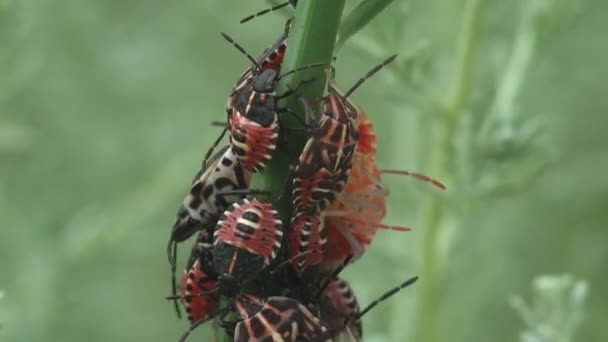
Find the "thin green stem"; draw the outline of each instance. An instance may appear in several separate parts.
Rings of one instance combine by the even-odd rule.
[[[473,63],[478,41],[483,0],[467,0],[463,18],[463,22],[459,37],[455,77],[444,105],[436,107],[443,111],[441,117],[443,117],[432,141],[428,169],[430,174],[441,179],[447,179],[451,153],[450,150],[453,145],[459,117],[469,99]],[[430,197],[425,203],[421,212],[424,230],[422,257],[423,267],[421,278],[424,282],[423,292],[420,301],[420,308],[417,335],[415,341],[426,342],[435,342],[439,340],[438,331],[438,320],[442,278],[442,263],[438,241],[438,237],[445,212],[445,202],[439,197]]]
[[[300,67],[312,64],[323,63],[328,67],[314,67],[293,74],[280,81],[277,93],[283,93],[289,89],[287,85],[295,86],[303,80],[314,80],[301,86],[298,91],[306,100],[312,100],[323,96],[325,88],[325,70],[331,65],[336,38],[345,0],[310,0],[299,2],[290,32],[288,46],[281,70],[282,74]],[[291,203],[290,194],[285,191],[288,187],[289,167],[297,158],[305,142],[306,137],[302,123],[306,119],[295,96],[280,103],[281,107],[287,107],[295,111],[298,118],[288,114],[281,114],[282,140],[274,154],[273,158],[266,169],[253,177],[251,187],[265,189],[271,191],[274,198],[282,197],[277,206],[283,219],[289,219]]]
[[[279,94],[289,90],[288,85],[293,87],[303,80],[314,80],[299,88],[298,93],[308,100],[316,99],[323,96],[326,84],[325,71],[332,62],[336,38],[345,0],[310,0],[299,2],[290,32],[288,46],[285,57],[281,67],[281,73],[285,73],[296,68],[311,64],[322,63],[328,67],[311,68],[291,75],[281,80],[277,90]],[[254,175],[250,188],[270,190],[274,199],[279,199],[276,204],[284,222],[288,222],[291,212],[291,194],[287,191],[290,165],[296,160],[305,142],[306,137],[301,122],[305,121],[304,114],[299,107],[298,101],[294,97],[280,103],[280,107],[287,107],[295,111],[298,118],[288,114],[281,114],[282,140],[274,154],[272,160],[264,171]],[[232,340],[227,334],[218,333],[216,337],[219,342],[227,342]]]
[[[464,104],[468,99],[469,93],[471,88],[470,84],[472,73],[471,71],[474,63],[474,55],[480,32],[479,28],[481,16],[483,0],[468,0],[464,11],[463,24],[459,37],[457,53],[457,66],[450,92],[446,105],[447,110],[447,114],[453,117],[459,114]]]

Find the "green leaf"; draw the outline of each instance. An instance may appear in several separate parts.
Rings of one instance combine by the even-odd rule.
[[[352,36],[364,27],[377,15],[393,2],[393,0],[363,0],[356,8],[352,10],[344,20],[339,30],[338,41],[336,45],[336,50],[340,49],[345,42]]]

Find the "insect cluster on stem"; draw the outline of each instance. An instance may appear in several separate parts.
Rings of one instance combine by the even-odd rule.
[[[379,303],[415,281],[417,277],[410,278],[361,310],[349,284],[339,278],[339,273],[362,255],[379,229],[406,231],[410,228],[383,224],[388,190],[381,180],[381,175],[389,173],[412,176],[443,188],[441,183],[425,176],[401,170],[382,170],[375,165],[376,139],[372,124],[361,108],[350,102],[350,96],[374,74],[395,60],[394,54],[370,70],[344,93],[335,84],[331,66],[320,63],[307,65],[291,70],[281,70],[291,25],[291,18],[280,36],[263,54],[256,58],[226,33],[221,35],[251,62],[230,91],[226,107],[227,119],[219,136],[207,153],[181,205],[167,245],[167,252],[171,268],[173,294],[166,298],[174,301],[177,314],[181,315],[180,305],[185,309],[190,325],[179,341],[184,341],[195,328],[213,319],[236,341],[266,340],[273,341],[331,341],[341,336],[353,341],[361,341],[363,333],[361,317]],[[264,170],[280,145],[286,142],[282,121],[283,115],[294,115],[296,109],[281,106],[282,100],[295,95],[305,114],[305,120],[301,120],[306,136],[304,147],[293,160],[285,195],[273,199],[265,189],[250,189],[251,175]],[[277,83],[285,76],[309,68],[328,69],[327,96],[310,100],[299,93],[299,85],[317,80],[304,80],[282,93],[276,92]],[[176,279],[178,245],[196,234],[196,239],[180,281]],[[283,221],[275,207],[286,198],[291,201],[291,212],[288,221]],[[296,2],[292,1],[247,17],[244,21]],[[227,132],[230,141],[214,153]]]

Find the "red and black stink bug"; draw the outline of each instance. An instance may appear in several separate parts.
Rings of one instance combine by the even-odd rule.
[[[321,118],[317,118],[317,112],[303,99],[299,97],[306,113],[307,122],[311,125],[311,132],[296,165],[293,180],[293,194],[295,212],[310,213],[326,209],[329,205],[342,190],[347,182],[352,162],[353,155],[359,140],[359,129],[357,121],[358,110],[346,100],[364,82],[383,67],[395,59],[397,55],[393,55],[380,64],[371,69],[365,76],[360,79],[342,96],[330,82],[328,89],[329,95],[319,100],[318,109]]]
[[[362,310],[360,310],[357,300],[351,288],[348,283],[335,277],[331,280],[323,290],[319,302],[321,321],[328,329],[332,338],[345,334],[350,342],[358,342],[362,340],[362,328],[361,317],[367,313],[380,303],[394,295],[402,289],[412,284],[418,280],[417,276],[408,279],[399,285],[387,291],[377,299],[373,301]]]
[[[246,307],[241,303],[237,303],[237,311],[240,312],[244,311],[249,317],[237,323],[234,334],[234,342],[241,342],[262,341],[285,342],[304,342],[331,341],[326,327],[322,325],[319,319],[304,306],[294,299],[286,297],[269,297],[262,306],[255,314],[251,315],[251,309]]]
[[[229,204],[239,199],[239,196],[229,196],[219,195],[221,191],[248,189],[251,174],[243,169],[229,146],[225,146],[202,166],[201,170],[195,175],[190,188],[177,215],[176,221],[172,229],[167,252],[171,252],[171,247],[173,243],[184,241],[201,229],[213,229],[216,220]],[[171,260],[171,253],[168,254]]]
[[[200,230],[191,252],[191,253],[187,262],[186,267],[179,286],[182,294],[181,298],[177,296],[177,286],[175,276],[175,271],[172,275],[172,293],[174,297],[177,316],[181,318],[181,315],[177,299],[183,299],[184,293],[183,287],[185,286],[184,282],[186,281],[189,274],[198,274],[195,272],[201,272],[205,274],[214,274],[211,264],[213,256],[211,252],[212,248],[212,234],[207,230]],[[194,267],[195,262],[198,263],[197,267]]]
[[[248,188],[250,179],[250,172],[242,168],[229,146],[225,146],[204,165],[194,178],[190,189],[179,211],[168,242],[167,251],[173,277],[175,278],[177,249],[177,243],[185,240],[198,231],[205,230],[210,237],[218,218],[229,205],[242,197],[233,195],[221,195],[220,191],[244,189]]]
[[[360,312],[360,308],[354,293],[347,282],[337,278],[332,278],[323,291],[319,301],[320,313],[322,320],[334,337],[340,334],[344,334],[349,337],[350,341],[359,341],[362,336],[362,327],[361,320],[358,316]]]
[[[279,108],[277,102],[281,99],[291,95],[294,91],[288,91],[277,96],[275,89],[277,82],[282,78],[292,73],[313,67],[323,66],[325,64],[312,64],[295,69],[279,75],[279,67],[262,69],[261,65],[241,46],[223,32],[223,37],[234,46],[253,63],[251,76],[241,80],[234,89],[229,97],[227,106],[228,116],[228,126],[232,148],[245,169],[256,172],[264,168],[271,158],[276,147],[279,136],[279,121],[278,114],[283,111],[290,111],[285,108]],[[296,88],[303,83],[308,81],[301,81]]]
[[[242,281],[253,277],[268,266],[275,259],[282,244],[283,236],[283,225],[278,213],[271,203],[257,199],[243,199],[231,205],[218,220],[214,234],[213,263],[215,270],[219,275],[218,293],[233,299],[240,290],[240,285]]]

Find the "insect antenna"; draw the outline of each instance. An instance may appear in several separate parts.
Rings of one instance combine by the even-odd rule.
[[[377,299],[369,304],[362,310],[357,314],[355,318],[359,319],[368,312],[380,303],[385,300],[389,298],[397,293],[401,290],[416,282],[420,278],[417,276],[410,278],[399,285],[386,292]]]
[[[426,182],[430,183],[439,188],[443,190],[447,189],[446,188],[444,184],[437,180],[422,174],[410,172],[406,170],[397,170],[387,169],[383,169],[379,171],[382,173],[391,174],[403,175],[407,176]]]
[[[381,69],[387,65],[394,61],[398,54],[394,54],[388,58],[380,64],[372,68],[366,75],[361,78],[343,95],[342,94],[342,99],[345,100],[368,79]]]
[[[256,68],[256,70],[260,71],[261,69],[260,65],[259,64],[256,60],[256,59],[251,56],[244,48],[225,33],[221,32],[222,37],[225,39],[231,44],[239,51],[247,57],[253,64]]]
[[[273,7],[262,10],[256,13],[250,15],[242,19],[241,19],[240,23],[244,23],[249,21],[257,17],[262,16],[268,13],[282,8],[291,4],[295,7],[295,5],[296,1],[292,0],[276,5]]]
[[[178,342],[184,342],[190,334],[193,331],[201,325],[209,320],[214,317],[220,314],[225,315],[224,312],[226,313],[230,311],[231,306],[229,305],[224,308],[216,310],[216,312],[212,314],[207,317],[200,319],[191,324],[189,328],[182,335],[178,340]]]

